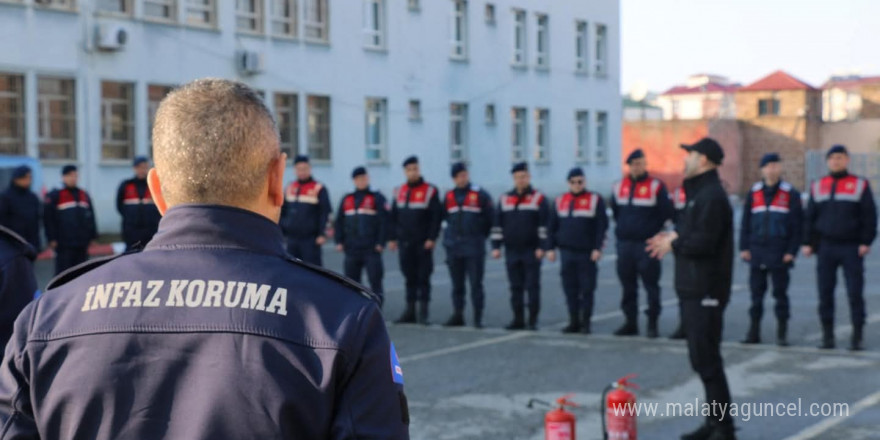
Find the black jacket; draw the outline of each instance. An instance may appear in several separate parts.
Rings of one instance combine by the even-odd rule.
[[[844,171],[837,174],[830,174],[812,183],[810,189],[810,196],[805,215],[803,243],[816,247],[824,239],[835,243],[869,245],[875,240],[877,232],[877,212],[870,185],[867,180]]]
[[[389,240],[398,240],[403,244],[415,244],[422,245],[426,240],[436,241],[439,235],[443,213],[438,194],[438,189],[433,185],[426,183],[422,178],[416,182],[405,184],[395,189],[390,212],[389,225]]]
[[[475,185],[469,184],[465,187],[452,189],[446,193],[444,201],[445,203],[444,218],[446,222],[446,228],[444,234],[444,244],[448,255],[461,256],[479,256],[485,254],[486,242],[490,232],[494,218],[494,209],[490,195],[484,190]]]
[[[610,202],[610,206],[616,223],[615,234],[618,240],[644,241],[654,236],[664,228],[666,221],[673,219],[675,213],[673,203],[664,185],[660,180],[646,174],[637,180],[627,177],[614,185],[614,190]]]
[[[5,347],[13,331],[13,325],[17,316],[34,297],[37,290],[37,285],[32,264],[36,256],[34,248],[19,235],[7,228],[0,226],[0,347]]]
[[[285,191],[285,201],[282,208],[280,224],[285,236],[293,238],[315,238],[325,235],[328,219],[332,209],[328,191],[324,185],[311,178],[306,181],[293,181]]]
[[[676,227],[678,237],[673,243],[675,259],[675,287],[680,299],[690,299],[715,298],[725,305],[729,299],[731,290],[734,254],[733,212],[716,170],[712,170],[684,181],[685,189],[688,196],[688,202]]]
[[[493,249],[499,249],[503,244],[507,250],[518,251],[541,249],[548,250],[549,246],[547,230],[549,219],[549,205],[544,195],[529,186],[521,195],[515,189],[501,196],[495,212],[495,218],[491,235]]]
[[[550,211],[550,218],[548,232],[549,247],[582,252],[589,252],[603,248],[608,225],[608,220],[604,200],[596,193],[585,191],[578,194],[569,192],[558,197]]]
[[[343,244],[345,252],[354,251],[372,251],[377,245],[385,247],[387,239],[387,203],[383,195],[377,191],[367,190],[358,190],[348,194],[341,200],[335,223],[335,239],[337,244]]]
[[[42,205],[38,197],[29,188],[20,188],[10,181],[10,186],[0,196],[0,225],[5,226],[24,238],[38,252],[41,248],[40,227],[42,212]]]
[[[123,240],[128,246],[138,245],[142,247],[150,241],[157,231],[161,216],[152,198],[146,179],[131,178],[122,182],[118,188],[116,202],[117,210],[122,217],[122,232]]]
[[[91,199],[85,191],[76,187],[72,188],[55,189],[47,195],[44,213],[45,230],[48,241],[57,241],[60,247],[87,247],[97,236],[95,217]]]
[[[784,254],[796,255],[801,242],[803,217],[800,193],[787,182],[781,181],[771,187],[762,182],[756,183],[747,195],[743,208],[740,232],[740,250],[749,250],[752,255],[751,264],[770,268],[782,266]]]

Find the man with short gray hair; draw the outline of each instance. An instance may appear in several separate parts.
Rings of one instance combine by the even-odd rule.
[[[164,216],[154,239],[140,252],[90,262],[51,281],[48,293],[29,305],[18,318],[0,370],[0,439],[62,438],[215,439],[273,438],[296,439],[408,439],[408,412],[400,363],[388,336],[375,295],[349,280],[287,256],[278,222],[283,201],[283,176],[286,162],[271,115],[255,92],[241,83],[215,79],[197,80],[168,95],[158,110],[153,135],[156,167],[147,176],[155,203]]]

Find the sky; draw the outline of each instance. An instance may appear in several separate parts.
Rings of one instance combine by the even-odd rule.
[[[662,92],[675,85],[684,83],[690,74],[711,73],[728,77],[731,81],[749,84],[780,68],[817,88],[832,75],[856,72],[866,76],[880,75],[880,0],[621,0],[622,41],[621,56],[622,68],[621,89],[625,93],[634,88],[647,86],[648,90]]]

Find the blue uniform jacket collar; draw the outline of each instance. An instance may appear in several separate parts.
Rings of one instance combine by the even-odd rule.
[[[269,219],[253,212],[228,206],[190,204],[177,206],[168,210],[160,222],[158,232],[145,248],[145,251],[160,249],[184,248],[190,246],[205,246],[243,249],[280,256],[286,256],[282,245],[283,239],[280,227]]]

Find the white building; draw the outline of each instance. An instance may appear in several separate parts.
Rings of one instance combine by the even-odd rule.
[[[832,76],[822,87],[822,101],[823,121],[828,122],[853,121],[858,120],[861,116],[864,103],[862,92],[862,87],[880,84],[880,76],[863,77],[856,75],[848,76]]]
[[[689,77],[685,85],[676,86],[668,90],[659,96],[656,104],[663,109],[664,119],[669,120],[686,119],[731,119],[736,117],[736,111],[734,93],[741,86],[737,84],[731,84],[728,79],[722,76],[707,74],[697,74]]]
[[[317,178],[328,183],[334,205],[351,186],[350,169],[367,163],[374,186],[387,193],[403,179],[400,163],[408,154],[418,154],[428,180],[448,189],[450,162],[468,160],[474,181],[496,194],[510,186],[509,165],[516,160],[530,160],[536,187],[552,194],[564,191],[566,170],[577,164],[584,166],[593,188],[607,193],[620,164],[619,0],[559,1],[499,0],[0,0],[0,150],[7,154],[25,154],[41,158],[49,184],[56,183],[61,165],[72,162],[81,165],[81,185],[94,196],[102,234],[120,229],[113,201],[118,182],[129,176],[132,156],[150,153],[151,116],[169,87],[207,76],[239,79],[260,90],[277,118],[286,150],[311,154]]]

